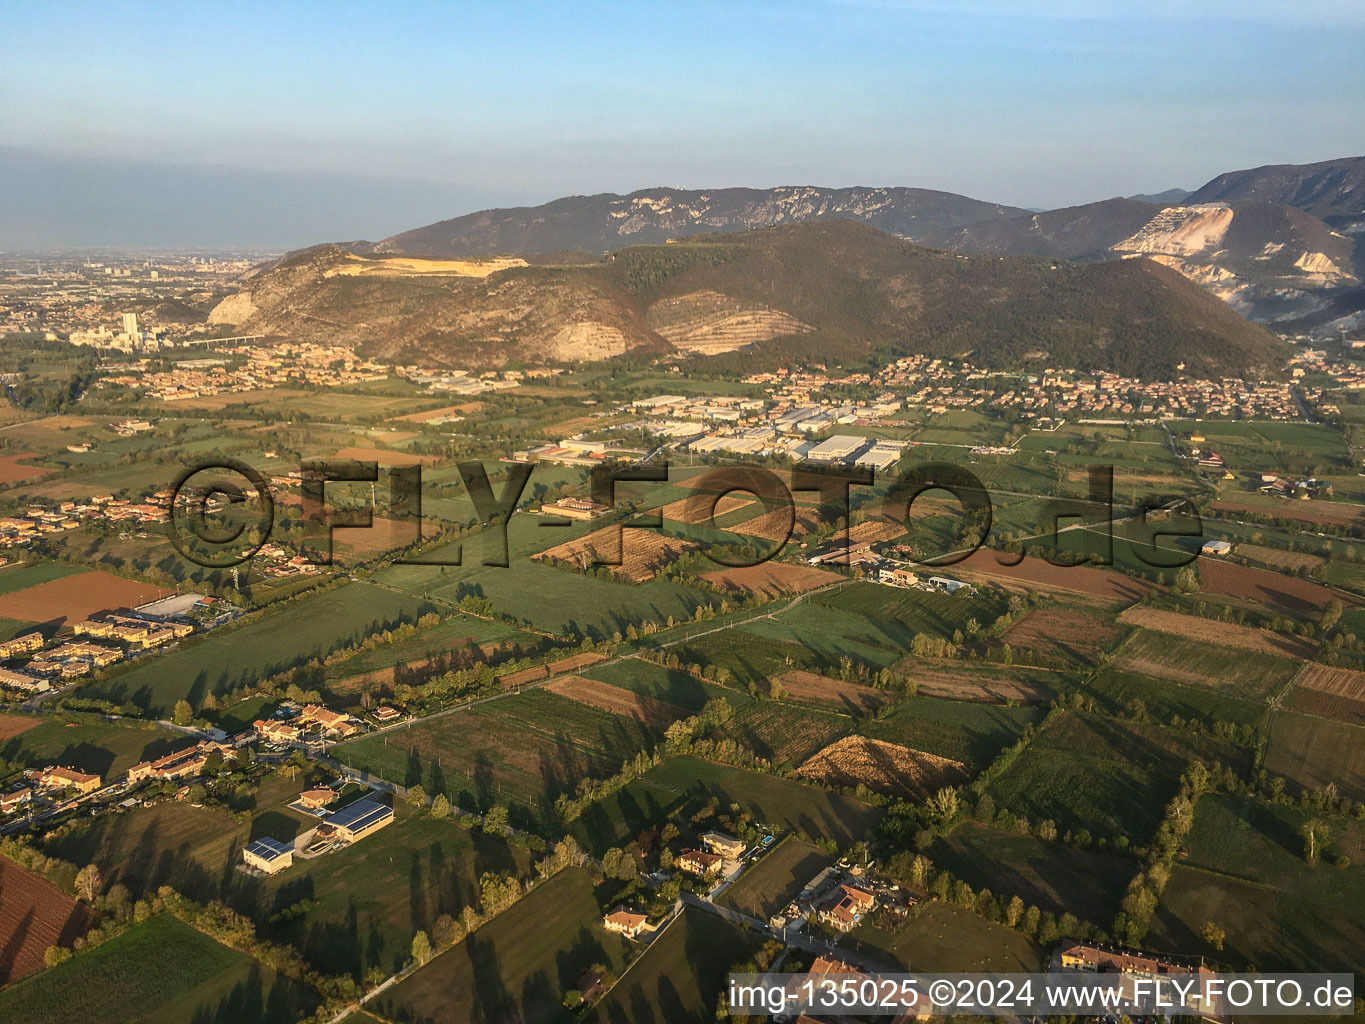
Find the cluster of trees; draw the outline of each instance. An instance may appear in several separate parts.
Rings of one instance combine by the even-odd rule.
[[[1163,820],[1147,853],[1143,866],[1130,883],[1113,926],[1114,934],[1131,945],[1139,945],[1145,936],[1184,840],[1193,825],[1195,805],[1200,797],[1215,787],[1216,779],[1209,766],[1197,760],[1189,765],[1182,777],[1179,791],[1168,805]]]

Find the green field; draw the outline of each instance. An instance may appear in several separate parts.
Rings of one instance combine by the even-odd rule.
[[[265,1024],[288,1024],[313,1010],[320,1002],[312,992],[300,984],[278,976],[244,954],[229,949],[169,915],[159,915],[96,948],[0,992],[0,1018],[8,1024],[186,1024],[232,1024],[245,1020]]]
[[[1125,888],[1137,870],[1136,862],[1126,857],[1090,851],[974,823],[966,823],[935,842],[929,854],[935,865],[968,882],[977,892],[986,887],[999,897],[1019,896],[1024,902],[1059,915],[1068,911],[1105,929],[1111,924]]]
[[[713,1024],[717,999],[724,988],[729,968],[751,956],[759,944],[755,938],[716,916],[695,908],[687,908],[651,944],[645,954],[585,1019],[592,1024]]]
[[[765,699],[749,705],[709,735],[712,740],[731,740],[781,770],[796,767],[822,748],[852,731],[854,723],[848,716]]]
[[[138,762],[161,756],[192,744],[191,739],[180,733],[132,721],[121,724],[107,722],[99,716],[72,713],[55,716],[0,716],[6,722],[25,717],[38,724],[6,740],[0,740],[0,760],[28,767],[38,767],[57,764],[100,775],[107,782]]]
[[[149,659],[83,689],[82,696],[107,699],[119,703],[131,702],[155,714],[166,715],[178,699],[186,699],[197,708],[209,693],[220,695],[235,688],[252,686],[266,677],[356,643],[367,635],[416,618],[434,608],[429,602],[359,581],[303,598],[244,626],[216,631],[197,641],[184,642],[178,650]]]
[[[1359,862],[1365,849],[1365,824],[1332,819],[1328,855],[1347,847],[1356,853],[1354,864],[1344,870],[1322,860],[1315,867],[1305,861],[1299,827],[1307,815],[1296,809],[1224,794],[1201,798],[1196,810],[1194,826],[1186,840],[1191,855],[1176,867],[1157,914],[1152,940],[1162,948],[1208,949],[1197,934],[1210,920],[1226,930],[1226,950],[1208,954],[1239,969],[1249,963],[1263,970],[1365,971],[1365,866]]]
[[[334,749],[333,756],[351,766],[405,786],[420,782],[431,796],[442,791],[461,807],[482,809],[499,802],[528,810],[537,821],[550,820],[554,799],[584,778],[615,775],[624,760],[653,745],[658,736],[637,722],[538,688],[479,704],[468,709],[417,722],[404,729],[347,742]]]
[[[899,744],[958,761],[978,769],[986,767],[1003,749],[1016,741],[1028,725],[1039,723],[1046,711],[1037,707],[1014,707],[944,700],[930,697],[915,697],[900,703],[880,718],[864,721],[858,732],[873,738]]]
[[[0,595],[13,593],[34,586],[88,571],[88,567],[51,562],[32,564],[23,564],[0,567]]]
[[[522,1024],[548,1024],[575,1019],[562,1004],[563,996],[593,964],[604,964],[618,975],[633,944],[601,927],[602,912],[595,899],[592,879],[582,870],[570,868],[560,872],[482,927],[383,994],[374,1003],[385,1016],[400,1020],[420,1020],[429,1024],[466,1024],[471,1021],[516,1021]]]
[[[545,639],[500,622],[490,621],[456,613],[429,628],[423,629],[413,635],[360,652],[353,656],[327,665],[321,674],[321,681],[330,688],[345,691],[355,688],[346,682],[370,674],[383,681],[403,682],[408,674],[417,681],[444,671],[449,667],[462,667],[468,657],[483,660],[477,649],[478,645],[493,643],[510,647],[506,657],[532,656],[549,645]]]
[[[96,863],[108,883],[121,882],[136,896],[167,884],[198,900],[220,899],[256,920],[263,936],[296,945],[309,961],[322,970],[359,976],[365,967],[379,966],[388,974],[403,963],[415,930],[429,928],[440,913],[458,916],[463,907],[477,902],[477,878],[485,871],[524,873],[529,869],[527,852],[481,832],[466,830],[454,822],[417,815],[400,802],[396,822],[348,848],[313,859],[296,858],[291,868],[263,880],[235,870],[247,841],[266,835],[290,841],[317,822],[285,806],[303,784],[272,775],[262,788],[250,820],[241,823],[225,811],[169,802],[98,819],[48,845],[48,853],[77,864]],[[313,901],[303,916],[275,916],[303,900]]]
[[[1154,832],[1176,790],[1185,765],[1196,757],[1246,770],[1249,759],[1244,752],[1206,736],[1136,725],[1094,714],[1069,713],[1048,723],[1006,771],[994,779],[987,788],[997,805],[1027,817],[1033,824],[1052,819],[1060,833],[1085,829],[1096,837],[1116,838],[1122,834],[1143,843]]]
[[[686,672],[669,668],[638,658],[631,658],[587,670],[583,674],[648,697],[678,706],[693,712],[700,711],[708,700],[721,696],[736,709],[742,708],[752,701],[743,691],[706,682]]]
[[[764,921],[787,906],[816,874],[832,862],[831,856],[817,847],[789,836],[764,855],[718,898],[718,903]]]
[[[1316,718],[1281,710],[1274,713],[1263,764],[1268,770],[1283,775],[1300,785],[1315,788],[1334,783],[1342,795],[1358,801],[1365,800],[1365,728],[1341,722]]]
[[[631,839],[644,828],[681,814],[715,796],[723,808],[734,802],[776,831],[788,831],[813,840],[831,838],[842,848],[870,835],[883,814],[882,808],[777,776],[727,766],[693,757],[675,757],[645,774],[619,792],[590,806],[573,825],[570,832],[591,852],[598,856],[607,848]]]
[[[1021,934],[1002,925],[992,924],[974,912],[948,903],[933,902],[922,904],[913,912],[910,921],[894,932],[881,929],[871,921],[859,925],[844,942],[861,952],[908,971],[1010,973],[1042,970],[1045,952]]]
[[[1113,661],[1115,667],[1122,670],[1182,684],[1214,686],[1229,697],[1247,700],[1262,700],[1281,691],[1301,666],[1294,660],[1258,652],[1179,638],[1168,633],[1139,629],[1122,646]]]
[[[1143,676],[1106,667],[1087,683],[1084,693],[1097,699],[1099,709],[1112,714],[1129,714],[1141,706],[1157,721],[1169,721],[1176,717],[1211,727],[1219,721],[1242,727],[1262,728],[1269,711],[1265,703],[1242,699],[1229,692],[1229,688],[1181,684]]]

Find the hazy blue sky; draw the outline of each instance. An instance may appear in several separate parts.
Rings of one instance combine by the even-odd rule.
[[[907,185],[937,188],[1016,205],[1046,207],[1201,183],[1220,171],[1272,162],[1305,162],[1365,152],[1365,3],[1360,0],[1032,0],[723,3],[69,4],[10,0],[0,44],[0,248],[49,244],[249,244],[293,246],[323,239],[373,238],[485,206],[539,203],[558,196],[654,186]]]

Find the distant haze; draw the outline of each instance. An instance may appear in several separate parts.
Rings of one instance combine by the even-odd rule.
[[[490,206],[534,205],[562,196],[653,187],[902,186],[939,189],[1016,207],[1049,208],[1201,184],[1221,172],[1269,163],[1304,163],[1358,153],[1365,129],[1365,5],[1339,0],[1092,3],[1075,0],[837,0],[764,5],[698,1],[685,4],[519,5],[11,5],[0,41],[0,248],[82,245],[294,247],[328,239],[376,238]]]

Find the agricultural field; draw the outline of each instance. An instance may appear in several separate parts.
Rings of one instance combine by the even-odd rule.
[[[998,896],[1018,896],[1027,904],[1058,915],[1069,912],[1106,930],[1117,912],[1124,891],[1139,867],[1130,857],[1073,847],[969,821],[936,840],[928,854],[936,867],[947,870],[979,891],[985,887]]]
[[[1239,727],[1263,728],[1270,712],[1265,701],[1244,699],[1242,695],[1229,693],[1227,687],[1182,684],[1133,674],[1114,668],[1106,668],[1090,679],[1084,689],[1085,694],[1096,699],[1100,711],[1119,716],[1129,715],[1141,708],[1156,720],[1166,722],[1178,718],[1201,723],[1210,728],[1220,721]]]
[[[49,946],[57,945],[69,948],[97,922],[97,915],[85,904],[78,902],[50,882],[7,858],[0,856],[0,986],[10,984],[44,968],[44,953]]]
[[[907,746],[959,762],[978,770],[986,767],[1006,747],[1018,740],[1028,726],[1039,724],[1045,713],[1044,709],[1035,707],[1010,707],[942,700],[929,697],[915,697],[897,704],[893,710],[861,723],[858,731],[870,737]]]
[[[894,701],[894,695],[888,691],[800,670],[789,670],[771,680],[784,695],[783,699],[860,716]]]
[[[1199,563],[1200,593],[1235,598],[1248,603],[1254,607],[1268,607],[1296,616],[1307,617],[1319,612],[1330,600],[1345,600],[1353,603],[1358,599],[1313,582],[1262,569],[1243,566],[1207,557]]]
[[[1272,718],[1264,765],[1268,770],[1282,775],[1301,786],[1317,788],[1333,783],[1341,794],[1355,800],[1365,800],[1365,729],[1345,722],[1316,718],[1285,711],[1277,711]]]
[[[723,991],[726,977],[732,966],[750,957],[759,944],[756,938],[708,912],[688,907],[650,945],[647,952],[616,987],[585,1018],[587,1024],[713,1024],[716,994]]]
[[[1212,686],[1241,699],[1259,701],[1281,692],[1299,670],[1300,663],[1289,658],[1212,643],[1183,639],[1168,633],[1139,628],[1120,649],[1112,662],[1113,667],[1123,671],[1182,684]]]
[[[183,1024],[187,1021],[224,1022],[250,1020],[266,1024],[290,1024],[316,1007],[321,1000],[305,986],[275,974],[246,955],[229,949],[169,915],[159,915],[51,970],[45,971],[0,993],[0,1018],[11,1024],[122,1024],[135,1020],[142,1024]]]
[[[550,819],[554,799],[586,777],[603,778],[617,773],[623,761],[652,746],[660,734],[635,720],[543,690],[532,690],[418,722],[400,730],[350,741],[334,748],[333,756],[347,765],[401,785],[422,784],[429,795],[444,793],[460,807],[483,809],[496,803],[512,804],[539,820]]]
[[[842,578],[838,574],[808,566],[792,565],[771,560],[755,566],[723,569],[703,574],[703,579],[717,587],[748,595],[769,599],[806,592],[840,582]]]
[[[727,722],[709,734],[709,738],[716,740],[731,740],[779,769],[797,766],[820,749],[851,730],[854,724],[847,717],[771,700],[765,700],[751,705],[737,713]]]
[[[478,903],[478,876],[487,871],[525,875],[530,867],[526,851],[480,831],[463,829],[455,822],[412,813],[403,803],[396,806],[396,822],[348,848],[313,859],[297,858],[289,869],[261,880],[233,870],[247,841],[267,835],[290,842],[318,823],[286,806],[304,783],[271,776],[258,795],[248,821],[240,822],[225,810],[170,802],[103,817],[50,843],[47,852],[78,864],[95,863],[109,883],[120,882],[137,896],[167,884],[198,900],[220,899],[254,919],[264,937],[294,945],[319,969],[359,977],[368,966],[392,972],[406,959],[414,931],[429,928],[442,912],[457,917],[464,906]]]
[[[1001,559],[1012,557],[983,549],[947,569],[947,574],[958,576],[975,583],[993,583],[1020,593],[1039,593],[1068,598],[1089,598],[1107,605],[1130,605],[1140,600],[1155,589],[1153,584],[1118,573],[1084,565],[1070,566],[1055,566],[1041,557],[1027,556],[1016,565],[1002,564]],[[1114,554],[1117,559],[1119,544],[1116,537]]]
[[[158,715],[167,715],[177,700],[185,699],[198,708],[210,693],[218,696],[238,688],[254,686],[260,679],[356,644],[372,633],[413,621],[435,607],[426,601],[359,581],[313,595],[306,595],[273,613],[241,626],[221,628],[200,639],[184,641],[176,651],[154,657],[85,687],[81,695],[132,704]]]
[[[375,1008],[391,1019],[428,1021],[432,1024],[461,1024],[476,1020],[513,1020],[527,1024],[549,1024],[573,1019],[573,1014],[562,1005],[563,992],[575,986],[583,972],[597,962],[618,973],[623,969],[631,942],[603,929],[591,875],[571,867],[550,878],[525,897],[376,999]]]
[[[449,670],[484,661],[531,656],[545,649],[549,643],[543,638],[503,623],[455,613],[431,627],[390,643],[382,644],[326,666],[320,677],[328,691],[341,695],[372,689],[383,689],[406,683],[414,683]]]
[[[56,562],[39,562],[32,564],[22,564],[0,567],[0,595],[6,595],[32,587],[89,571],[86,567]]]
[[[689,673],[659,665],[639,658],[630,658],[589,669],[583,674],[647,697],[684,708],[693,713],[700,711],[708,701],[721,696],[737,709],[749,704],[750,699],[745,693],[699,679]]]
[[[885,931],[873,921],[864,922],[854,929],[847,942],[860,952],[905,971],[1014,973],[1042,970],[1046,959],[1044,951],[1017,931],[987,921],[976,913],[954,905],[935,901],[921,904],[913,910],[909,922],[894,931]]]
[[[572,825],[569,832],[594,856],[631,838],[649,826],[690,813],[713,797],[724,807],[734,803],[776,832],[788,831],[810,840],[832,839],[842,848],[868,835],[882,817],[883,809],[852,798],[773,775],[727,766],[689,756],[671,758],[628,785],[624,789],[591,805]]]
[[[164,755],[193,744],[189,738],[180,733],[136,721],[108,722],[99,716],[70,713],[57,716],[32,716],[0,715],[0,761],[31,767],[60,765],[99,775],[107,780],[121,774],[134,764]]]
[[[1202,797],[1195,811],[1194,825],[1186,840],[1190,856],[1178,864],[1165,891],[1155,919],[1154,940],[1167,946],[1197,949],[1203,944],[1197,934],[1209,920],[1226,930],[1226,947],[1216,958],[1240,969],[1250,963],[1263,970],[1362,971],[1365,961],[1365,871],[1359,855],[1365,851],[1365,825],[1353,820],[1331,819],[1324,856],[1334,856],[1348,847],[1355,855],[1352,866],[1342,869],[1324,860],[1313,866],[1306,862],[1300,828],[1307,815],[1295,808],[1221,794]]]
[[[572,675],[556,679],[546,685],[545,690],[582,704],[629,718],[651,730],[659,731],[664,730],[675,721],[688,717],[687,709],[635,693],[629,690],[578,675]]]
[[[696,549],[698,545],[650,530],[622,530],[609,525],[593,533],[546,549],[534,558],[551,564],[561,563],[581,569],[603,564],[616,578],[633,583],[642,583],[654,578],[663,568]]]
[[[832,743],[815,754],[796,769],[799,775],[825,785],[843,789],[862,786],[871,791],[905,799],[922,800],[943,788],[961,785],[968,781],[971,774],[965,765],[932,754],[864,736],[847,736]]]
[[[22,589],[0,594],[0,617],[38,623],[73,624],[101,611],[132,607],[172,595],[175,591],[98,571],[61,575]]]
[[[1114,839],[1124,835],[1141,842],[1154,832],[1188,762],[1196,758],[1245,770],[1250,762],[1245,752],[1210,737],[1123,722],[1099,716],[1072,712],[1051,719],[1010,766],[990,783],[988,790],[998,806],[1028,818],[1031,823],[1054,820],[1059,833],[1087,831],[1094,837]]]
[[[952,700],[999,704],[1046,704],[1055,700],[1066,684],[1068,677],[1056,671],[1025,666],[1002,666],[909,656],[896,663],[896,667],[907,674],[919,693]]]
[[[794,837],[788,837],[779,842],[721,894],[717,901],[721,905],[764,921],[787,906],[817,874],[832,862],[831,856],[820,848]]]
[[[1001,639],[1015,651],[1015,660],[1034,665],[1068,668],[1087,668],[1095,666],[1105,652],[1116,646],[1124,632],[1111,618],[1092,611],[1078,608],[1047,607],[1030,611],[1009,628]]]
[[[1209,643],[1277,656],[1310,660],[1314,653],[1313,644],[1295,637],[1284,636],[1262,629],[1142,606],[1128,609],[1118,617],[1121,623],[1169,634],[1202,643]]]

